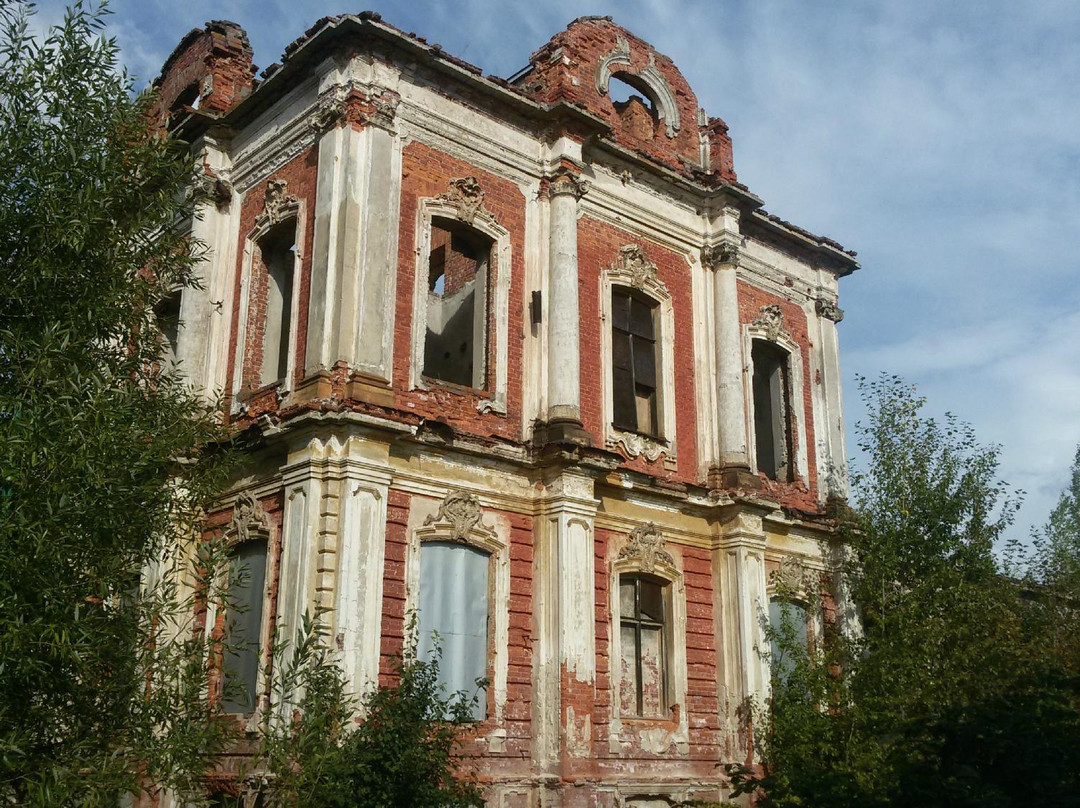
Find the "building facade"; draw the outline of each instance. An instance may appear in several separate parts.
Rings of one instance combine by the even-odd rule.
[[[487,677],[471,744],[491,806],[663,806],[724,796],[723,764],[748,759],[746,704],[765,698],[770,673],[763,624],[778,586],[788,601],[843,607],[822,581],[839,548],[831,505],[847,496],[837,328],[837,280],[858,268],[853,253],[767,213],[736,176],[726,124],[706,115],[673,62],[608,18],[580,17],[531,56],[528,67],[507,81],[491,76],[369,13],[321,19],[257,80],[246,35],[235,23],[214,22],[185,36],[157,79],[160,122],[189,140],[203,163],[208,198],[191,230],[206,246],[200,289],[186,289],[163,307],[166,336],[184,374],[208,396],[224,395],[226,419],[250,439],[244,473],[211,521],[251,568],[248,616],[230,629],[262,650],[228,661],[241,692],[225,706],[244,715],[264,696],[261,665],[272,635],[288,640],[304,612],[324,607],[343,670],[358,693],[385,681],[416,613],[421,654],[435,629],[443,638],[443,675],[455,691]]]

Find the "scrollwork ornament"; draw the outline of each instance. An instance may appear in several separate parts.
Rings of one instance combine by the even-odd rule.
[[[271,225],[276,224],[284,218],[286,211],[294,207],[298,204],[296,197],[287,194],[287,180],[269,180],[266,185],[264,201],[264,211],[259,218],[260,222]]]
[[[230,523],[229,532],[234,536],[237,543],[242,543],[260,535],[265,535],[269,532],[270,522],[269,516],[260,504],[250,492],[243,492],[238,497],[235,504],[232,519]]]
[[[629,275],[633,288],[644,289],[649,283],[657,284],[657,266],[645,254],[640,245],[632,244],[620,248],[619,257],[616,263],[611,269],[615,271],[620,271]]]
[[[478,214],[482,212],[492,218],[490,213],[484,207],[485,193],[475,175],[451,180],[449,184],[449,190],[445,193],[441,194],[439,198],[453,203],[458,207],[458,218],[462,221],[471,225]]]
[[[343,87],[335,87],[319,98],[316,107],[309,120],[309,126],[313,132],[319,135],[345,122],[347,115],[347,109],[345,91]]]
[[[722,242],[718,244],[704,246],[702,250],[702,265],[714,270],[726,267],[739,268],[741,258],[739,245],[729,242]]]
[[[636,560],[644,572],[652,572],[659,562],[671,568],[675,566],[673,556],[664,549],[664,539],[661,532],[654,523],[650,522],[634,529],[630,534],[628,544],[620,551],[619,560]]]
[[[782,338],[791,339],[785,327],[782,309],[778,304],[772,304],[761,307],[759,317],[753,322],[753,327],[763,331],[767,339],[774,342]]]
[[[428,517],[425,521],[425,526],[430,525],[447,524],[450,528],[451,538],[455,541],[465,541],[469,535],[477,526],[484,527],[481,521],[482,514],[479,502],[475,496],[464,491],[456,490],[450,492],[440,505],[437,513]]]
[[[786,556],[781,561],[778,569],[770,573],[770,582],[778,591],[781,595],[798,596],[808,596],[816,589],[815,573],[803,564],[801,560],[792,556]]]
[[[660,443],[640,434],[615,430],[610,438],[610,442],[613,448],[621,447],[628,457],[635,458],[642,456],[650,462],[655,462],[666,453],[667,447]]]

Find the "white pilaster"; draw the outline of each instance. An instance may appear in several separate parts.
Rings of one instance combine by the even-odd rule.
[[[580,421],[580,340],[579,329],[577,221],[578,200],[584,192],[583,184],[568,173],[559,173],[549,183],[550,208],[549,279],[550,300],[547,307],[548,321],[548,421]]]

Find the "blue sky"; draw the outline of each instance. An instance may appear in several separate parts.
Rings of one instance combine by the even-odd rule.
[[[895,372],[917,386],[936,415],[950,410],[974,425],[981,442],[1002,444],[1002,477],[1028,494],[1012,536],[1023,539],[1054,505],[1080,437],[1080,83],[1080,4],[1072,0],[904,0],[834,0],[823,4],[798,0],[635,0],[627,2],[480,0],[391,2],[334,0],[113,0],[110,27],[130,71],[149,81],[183,34],[211,19],[232,19],[247,28],[260,68],[279,60],[285,45],[324,15],[368,9],[496,75],[508,76],[527,63],[529,54],[580,14],[608,14],[675,60],[709,114],[723,117],[730,126],[739,178],[764,199],[769,211],[858,251],[863,269],[841,283],[841,339],[849,433],[862,411],[853,378]],[[64,2],[40,2],[36,28],[61,18]]]

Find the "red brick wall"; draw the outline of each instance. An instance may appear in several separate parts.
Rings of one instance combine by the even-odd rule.
[[[521,439],[521,401],[525,198],[516,185],[421,143],[413,142],[404,148],[400,222],[398,270],[394,344],[394,374],[395,406],[424,417],[444,421],[462,432],[514,440]],[[495,352],[494,331],[494,306],[488,305],[487,388],[484,392],[432,380],[427,391],[409,389],[409,370],[411,354],[413,298],[418,240],[416,221],[419,199],[436,197],[447,192],[450,180],[475,175],[485,193],[484,206],[511,235],[512,267],[497,266],[489,278],[489,301],[498,281],[497,273],[510,272],[507,412],[505,416],[493,413],[477,413],[477,404],[490,397],[494,385]],[[420,265],[426,272],[426,261]]]
[[[663,457],[652,464],[643,457],[625,461],[625,466],[658,477],[692,483],[697,481],[697,436],[691,269],[683,256],[651,243],[643,243],[640,238],[587,216],[579,219],[578,238],[579,272],[579,303],[581,346],[581,406],[583,426],[598,439],[603,433],[604,418],[601,387],[602,381],[601,350],[604,328],[610,329],[611,324],[599,321],[601,272],[618,260],[620,248],[632,243],[641,244],[648,258],[657,265],[658,276],[671,294],[674,317],[674,356],[661,356],[661,363],[674,362],[677,470],[666,470]],[[658,382],[662,377],[658,365]]]
[[[802,407],[806,439],[808,479],[785,483],[762,478],[766,491],[785,505],[811,511],[818,511],[817,488],[816,450],[813,415],[811,358],[807,316],[802,308],[791,302],[766,292],[743,281],[738,282],[738,292],[740,323],[744,325],[752,323],[760,317],[762,307],[775,304],[779,305],[783,314],[784,326],[794,342],[800,346],[800,358],[802,365],[802,389],[792,393]]]

